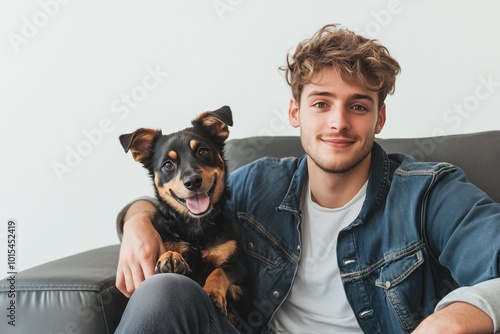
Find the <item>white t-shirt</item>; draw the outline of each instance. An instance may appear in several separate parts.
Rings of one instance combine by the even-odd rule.
[[[330,209],[322,207],[312,201],[309,183],[307,183],[301,204],[302,212],[301,236],[302,240],[301,246],[302,252],[297,272],[291,291],[271,321],[271,327],[275,333],[315,333],[362,333],[344,292],[337,261],[337,238],[340,231],[354,221],[360,211],[366,195],[367,182],[352,200],[340,208]]]

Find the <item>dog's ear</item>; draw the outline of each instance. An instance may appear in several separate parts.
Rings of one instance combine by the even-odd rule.
[[[219,141],[223,142],[227,139],[229,135],[229,131],[228,127],[233,125],[232,113],[230,107],[224,106],[217,110],[203,113],[196,118],[192,123],[195,129],[197,125],[200,125],[207,129],[210,134]]]
[[[124,134],[118,137],[125,151],[126,152],[131,151],[134,160],[142,163],[150,156],[153,151],[152,147],[154,138],[160,131],[152,129],[141,128],[130,134]]]

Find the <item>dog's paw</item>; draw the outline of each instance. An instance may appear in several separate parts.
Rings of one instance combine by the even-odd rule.
[[[226,295],[225,291],[223,291],[214,286],[209,286],[205,285],[204,288],[203,288],[210,298],[214,304],[220,311],[220,312],[226,316],[227,316],[227,302],[225,297]]]
[[[184,275],[188,274],[190,271],[189,265],[187,263],[180,253],[172,251],[167,251],[160,256],[157,262],[155,269],[156,273],[176,273]]]

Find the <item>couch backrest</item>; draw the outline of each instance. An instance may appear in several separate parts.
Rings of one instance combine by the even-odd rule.
[[[469,180],[484,191],[497,202],[500,202],[500,131],[490,131],[470,134],[453,135],[437,137],[394,139],[376,139],[388,153],[407,153],[422,161],[445,161],[461,167],[465,172]],[[229,170],[232,171],[237,168],[261,157],[268,156],[276,157],[301,156],[304,152],[298,136],[259,136],[240,139],[231,139],[226,144],[226,158],[229,164]]]

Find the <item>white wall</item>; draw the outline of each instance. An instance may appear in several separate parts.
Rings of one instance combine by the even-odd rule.
[[[161,128],[168,132],[185,127],[196,114],[228,103],[235,112],[231,138],[259,135],[281,135],[298,134],[288,124],[286,118],[289,90],[277,68],[284,63],[286,53],[326,23],[338,22],[380,40],[399,61],[403,69],[394,96],[388,99],[388,121],[381,137],[407,137],[482,131],[500,128],[500,86],[499,1],[414,0],[342,1],[243,0],[111,1],[26,0],[0,2],[0,133],[2,145],[0,183],[0,277],[7,273],[6,239],[9,218],[17,222],[17,271],[54,259],[101,246],[117,243],[114,218],[123,205],[138,196],[152,194],[146,171],[121,149],[117,136],[143,126]]]

